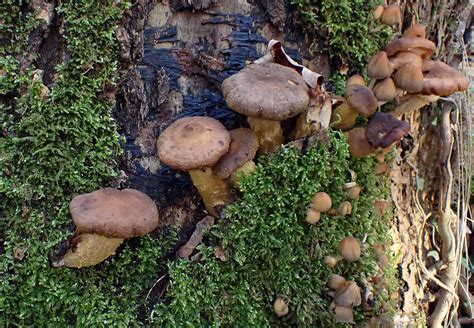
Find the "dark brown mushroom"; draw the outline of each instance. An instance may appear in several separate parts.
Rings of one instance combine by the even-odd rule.
[[[349,105],[358,111],[362,116],[368,117],[374,113],[377,107],[377,100],[372,90],[366,86],[351,84],[353,85],[346,86],[345,97]]]
[[[388,113],[377,112],[370,118],[367,127],[365,131],[365,135],[368,141],[373,147],[378,148],[385,148],[396,142],[401,139],[405,136],[410,132],[410,123],[396,119],[392,114]]]
[[[424,78],[422,90],[422,94],[432,94],[440,96],[448,96],[459,91],[465,91],[468,87],[469,83],[467,79],[448,65],[440,61],[426,61],[423,66]]]
[[[362,127],[357,127],[347,132],[346,131],[349,145],[349,151],[352,156],[358,158],[367,156],[373,153],[375,149],[368,141],[366,137],[366,129]]]

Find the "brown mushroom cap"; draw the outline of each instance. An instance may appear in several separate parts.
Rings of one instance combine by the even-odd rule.
[[[352,307],[348,307],[336,304],[335,311],[335,318],[338,322],[345,323],[352,323],[353,321],[353,312]]]
[[[377,100],[372,90],[365,86],[357,85],[352,85],[346,86],[345,95],[347,102],[363,116],[368,117],[374,113],[377,107]]]
[[[306,217],[306,221],[309,223],[314,225],[315,224],[320,221],[320,212],[317,211],[312,208],[309,208],[307,211]]]
[[[375,84],[373,91],[376,98],[380,101],[389,101],[393,100],[396,94],[396,88],[395,84],[391,78],[387,78],[383,80],[382,80]]]
[[[355,306],[359,306],[361,303],[361,292],[359,286],[354,282],[346,282],[336,291],[334,296],[334,300],[336,304],[348,307]]]
[[[251,129],[243,128],[238,128],[230,131],[231,140],[229,150],[213,167],[212,169],[215,175],[222,179],[226,179],[236,170],[255,157],[258,147],[258,140],[255,134]]]
[[[395,70],[407,64],[412,63],[417,64],[421,66],[423,61],[421,57],[418,55],[412,52],[408,51],[400,51],[395,54],[395,55],[390,57],[389,60],[391,67]]]
[[[341,241],[339,245],[339,251],[340,255],[344,257],[347,261],[351,262],[355,262],[356,261],[360,258],[361,252],[360,245],[359,241],[355,238],[351,236],[348,236]],[[345,304],[340,304],[343,305]]]
[[[400,10],[398,6],[396,5],[388,5],[384,10],[381,17],[381,22],[387,25],[394,25],[398,23],[400,19]]]
[[[426,33],[425,26],[419,23],[416,23],[410,27],[403,33],[402,37],[417,37],[424,38],[426,37]]]
[[[382,15],[385,9],[383,5],[379,5],[374,8],[372,13],[375,20],[378,20]]]
[[[281,317],[287,315],[289,312],[289,308],[287,303],[283,298],[279,297],[277,298],[276,298],[273,305],[275,313],[278,317]]]
[[[343,201],[339,206],[337,211],[339,215],[343,216],[350,215],[352,211],[352,204],[348,201]]]
[[[346,87],[350,85],[360,85],[365,86],[365,82],[364,78],[360,75],[354,75],[349,78],[348,79],[346,83]]]
[[[370,118],[365,132],[365,135],[368,141],[373,147],[378,148],[385,148],[389,146],[397,141],[401,139],[409,133],[411,127],[409,123],[405,121],[399,120],[389,113],[377,112]]]
[[[327,193],[323,192],[317,192],[313,198],[313,202],[312,207],[315,211],[320,212],[324,212],[328,211],[331,207],[332,205],[332,201],[330,197]]]
[[[221,123],[213,118],[200,116],[182,118],[176,121],[163,131],[159,137],[157,143],[158,155],[160,160],[172,168],[184,171],[213,166],[228,150],[231,138],[229,133]]]
[[[469,82],[466,78],[457,72],[450,66],[440,61],[426,61],[423,66],[423,70],[425,74],[423,83],[422,92],[424,94],[434,94],[440,96],[448,96],[459,91],[465,91],[468,87]]]
[[[328,278],[327,284],[330,289],[335,290],[339,289],[341,287],[346,283],[346,279],[343,277],[339,275],[335,274],[331,274]]]
[[[387,54],[390,57],[394,55],[400,51],[410,51],[418,55],[423,59],[427,58],[433,54],[436,49],[436,45],[431,41],[423,38],[417,37],[402,37],[391,42],[385,46],[384,50]]]
[[[364,157],[369,155],[374,152],[374,148],[367,140],[365,133],[365,128],[359,127],[351,130],[347,132],[348,136],[349,149],[350,155],[357,158],[360,157]]]
[[[397,87],[410,93],[414,93],[422,91],[423,86],[423,78],[422,65],[417,63],[412,62],[404,65],[398,69],[395,73],[393,77],[394,82]]]
[[[393,71],[392,67],[389,60],[386,51],[380,51],[371,58],[368,64],[368,75],[375,79],[384,79],[390,77]]]
[[[273,63],[267,63],[265,64],[253,64],[245,68],[238,73],[225,79],[222,84],[222,91],[228,106],[235,111],[247,116],[269,120],[280,121],[295,116],[308,108],[309,100],[309,89],[301,76],[294,69]]]
[[[347,197],[350,199],[355,199],[359,198],[359,195],[361,191],[361,187],[357,185],[356,185],[352,187],[351,187],[346,190]]]
[[[113,188],[106,188],[74,197],[69,206],[72,218],[79,232],[84,233],[96,234],[108,237],[119,238],[128,238],[142,236],[148,234],[158,226],[159,222],[159,217],[158,210],[153,200],[145,194],[137,190],[131,189],[118,190]]]

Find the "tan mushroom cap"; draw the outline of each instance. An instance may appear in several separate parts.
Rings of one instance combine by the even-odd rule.
[[[113,188],[105,188],[92,192],[74,197],[69,206],[73,221],[80,233],[98,234],[106,237],[121,238],[128,238],[142,236],[147,234],[154,230],[159,224],[159,217],[158,210],[153,200],[145,194],[137,190],[131,189],[118,190]]]
[[[158,155],[161,161],[174,169],[186,171],[212,166],[228,151],[231,139],[230,134],[220,122],[210,117],[197,116],[182,118],[176,121],[163,131],[157,141]]]
[[[414,93],[422,91],[423,86],[423,79],[424,81],[423,75],[422,68],[421,64],[415,62],[411,62],[404,65],[397,70],[393,76],[393,79],[397,87],[410,93]]]
[[[430,57],[434,53],[436,49],[436,45],[431,41],[423,38],[417,37],[402,37],[391,42],[385,46],[384,50],[387,54],[390,57],[394,55],[400,51],[410,51],[418,55],[423,59]]]
[[[416,23],[410,27],[406,30],[405,31],[402,36],[405,37],[416,37],[425,38],[426,36],[426,31],[425,26],[419,23]]]
[[[360,258],[361,252],[360,245],[359,241],[355,238],[351,236],[347,236],[349,237],[346,237],[340,242],[339,247],[339,251],[340,255],[344,257],[347,261],[351,262],[355,262],[356,261]]]
[[[386,51],[380,51],[373,56],[370,60],[368,64],[368,75],[375,79],[384,79],[390,77],[393,71],[392,67],[389,60]]]
[[[334,296],[334,300],[336,304],[348,307],[355,306],[359,306],[361,303],[361,292],[359,286],[354,282],[346,282],[336,291]]]
[[[323,192],[317,192],[313,198],[312,208],[316,211],[319,212],[325,212],[329,210],[332,206],[332,201],[330,197],[327,193]]]
[[[385,9],[383,5],[379,5],[374,8],[372,13],[374,20],[379,20],[382,15]]]
[[[425,73],[422,91],[423,94],[434,94],[440,96],[448,96],[459,91],[465,91],[468,87],[469,83],[467,79],[448,65],[440,61],[426,61],[423,66],[423,70]]]
[[[400,10],[398,6],[396,5],[388,5],[384,10],[381,16],[381,22],[387,25],[393,25],[397,24],[400,20]]]
[[[214,165],[212,169],[215,175],[222,179],[226,179],[236,170],[247,162],[251,160],[255,157],[258,147],[258,140],[255,134],[251,129],[243,128],[230,130],[231,141],[229,151]]]
[[[383,80],[382,80],[375,84],[373,91],[376,98],[380,101],[389,101],[393,100],[396,94],[396,88],[395,84],[391,78],[387,78]]]
[[[353,321],[353,312],[352,307],[348,307],[336,304],[335,309],[335,318],[338,322],[345,323],[352,323]]]
[[[357,75],[354,75],[349,78],[348,79],[346,83],[346,87],[350,85],[359,85],[366,86],[364,78],[360,75],[356,74]]]
[[[366,86],[358,85],[352,85],[346,86],[345,95],[347,102],[363,116],[368,117],[373,114],[376,110],[377,106],[377,100],[372,90]]]
[[[289,312],[289,308],[287,303],[283,298],[279,297],[277,298],[276,298],[273,305],[275,313],[278,317],[286,316]]]
[[[330,289],[335,290],[339,289],[341,287],[346,283],[346,279],[343,277],[339,275],[335,274],[331,274],[328,278],[327,285]]]
[[[347,132],[347,136],[349,145],[349,151],[352,156],[358,158],[367,156],[374,152],[375,148],[369,143],[365,135],[365,128],[359,127],[351,130]]]
[[[238,73],[225,79],[222,84],[222,91],[228,106],[235,111],[246,116],[268,120],[279,121],[295,116],[307,109],[309,102],[309,89],[301,76],[294,69],[273,63],[267,63],[265,64],[253,64],[245,68]]]

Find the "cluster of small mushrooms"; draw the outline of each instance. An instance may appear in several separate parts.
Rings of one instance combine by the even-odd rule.
[[[403,114],[421,107],[439,98],[467,88],[467,80],[443,62],[428,60],[436,49],[435,44],[425,38],[425,28],[420,24],[415,24],[404,32],[402,37],[391,42],[371,59],[368,66],[368,75],[374,80],[367,86],[362,76],[356,75],[348,79],[344,97],[339,105],[332,110],[332,104],[338,102],[321,87],[322,77],[295,62],[285,53],[280,42],[272,40],[266,55],[223,81],[222,92],[229,108],[247,117],[249,128],[239,128],[229,131],[215,118],[200,116],[180,118],[166,128],[156,141],[160,161],[176,170],[189,172],[192,182],[201,195],[209,216],[200,221],[190,241],[179,250],[179,257],[189,257],[202,238],[203,233],[211,227],[231,198],[231,187],[238,187],[242,177],[256,171],[255,155],[274,152],[290,138],[296,139],[309,136],[319,129],[334,128],[347,131],[350,154],[356,158],[375,154],[381,165],[378,169],[382,174],[386,169],[383,162],[390,145],[409,134],[410,124],[398,118]],[[152,199],[137,190],[104,188],[91,193],[75,197],[70,204],[70,212],[77,228],[76,233],[69,241],[67,250],[53,265],[57,266],[80,267],[95,265],[114,253],[124,239],[144,235],[157,228],[159,221],[158,209]],[[333,307],[337,320],[346,323],[353,321],[352,307],[361,305],[360,289],[357,284],[333,273],[329,278],[328,287],[333,290]],[[352,213],[351,200],[357,199],[361,191],[353,175],[352,180],[344,185],[348,198],[334,209],[329,194],[319,191],[314,197],[305,217],[308,223],[316,225],[322,214],[346,216]],[[332,269],[342,260],[353,262],[359,259],[361,251],[359,241],[350,235],[340,242],[338,256],[325,256],[324,263]],[[374,17],[389,25],[395,25],[400,19],[400,12],[397,6],[379,7],[374,10]],[[289,314],[288,301],[279,295],[273,304],[277,317]],[[296,125],[290,136],[284,136],[281,122],[297,116]],[[399,105],[390,113],[376,111],[380,106],[394,100]],[[359,115],[368,119],[367,127],[354,127]],[[377,208],[381,213],[387,208],[383,200],[378,200]]]

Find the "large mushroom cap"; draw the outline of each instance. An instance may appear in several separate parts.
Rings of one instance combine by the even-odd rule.
[[[347,102],[363,116],[368,117],[374,113],[377,107],[377,100],[372,90],[365,86],[352,84],[353,85],[346,86],[345,95]]]
[[[248,66],[238,73],[224,80],[222,86],[222,91],[228,106],[232,109],[246,116],[276,121],[280,121],[295,116],[303,111],[308,107],[309,101],[309,89],[303,79],[294,69],[273,63],[266,64],[253,64]]]
[[[247,162],[251,160],[255,157],[258,147],[258,141],[256,135],[251,129],[241,128],[230,131],[231,141],[229,150],[213,167],[213,171],[215,175],[223,179],[227,178],[236,170]]]
[[[153,200],[145,194],[137,190],[131,189],[118,190],[113,188],[104,188],[90,193],[81,195],[74,197],[69,206],[72,218],[79,232],[83,233],[98,234],[106,237],[123,238],[128,238],[141,236],[147,234],[156,228],[159,223],[159,217],[158,210]]]
[[[409,133],[410,129],[410,125],[407,121],[399,120],[389,113],[377,112],[370,118],[367,126],[365,134],[368,141],[376,148],[385,148],[389,146],[397,141],[401,139]]]
[[[410,51],[418,55],[424,59],[429,57],[434,53],[436,49],[436,45],[431,41],[423,38],[417,37],[403,37],[393,41],[386,45],[384,50],[389,57],[394,55],[400,51]]]
[[[229,133],[221,123],[213,118],[200,116],[182,118],[176,121],[163,131],[157,142],[158,155],[161,161],[173,168],[178,170],[187,171],[205,167],[211,167],[228,151],[231,138]]]
[[[423,66],[424,78],[422,92],[424,94],[434,94],[440,96],[448,96],[459,91],[465,91],[468,87],[469,82],[466,78],[457,72],[450,66],[440,61],[426,61]]]

